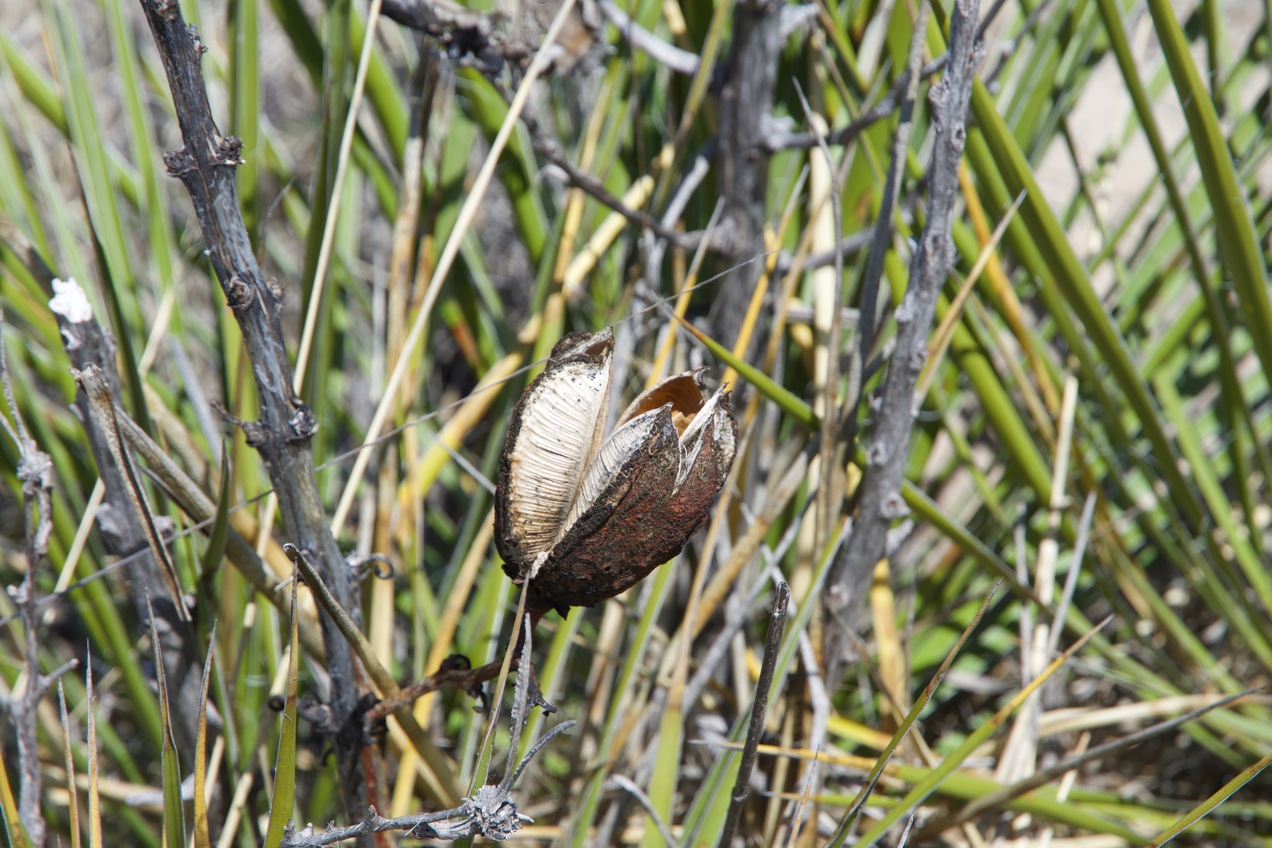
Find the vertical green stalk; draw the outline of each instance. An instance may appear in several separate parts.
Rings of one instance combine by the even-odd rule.
[[[260,87],[259,68],[258,3],[254,0],[230,0],[227,6],[226,31],[229,47],[230,113],[230,132],[243,141],[244,160],[236,170],[240,205],[245,225],[254,247],[260,244],[261,211],[259,205],[261,162],[260,136],[258,126]]]

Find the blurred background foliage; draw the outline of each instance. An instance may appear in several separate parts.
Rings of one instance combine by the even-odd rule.
[[[870,579],[855,586],[859,640],[840,679],[822,679],[824,581],[860,478],[859,461],[815,443],[814,413],[868,431],[913,247],[925,221],[932,129],[926,76],[908,122],[898,109],[917,11],[913,2],[708,3],[644,0],[612,3],[689,66],[639,50],[608,11],[586,3],[508,140],[471,227],[455,227],[555,4],[508,7],[492,20],[499,51],[481,54],[380,18],[358,82],[369,9],[363,2],[185,2],[207,50],[202,63],[221,130],[244,140],[237,174],[242,214],[263,269],[285,293],[284,330],[320,428],[311,443],[321,491],[343,549],[388,556],[394,575],[363,582],[363,617],[372,647],[401,683],[429,674],[454,653],[481,664],[501,655],[517,596],[491,545],[492,488],[511,406],[563,332],[615,327],[625,401],[657,376],[700,365],[732,383],[744,440],[734,476],[706,533],[622,601],[545,620],[535,646],[543,694],[581,727],[552,743],[513,793],[533,821],[519,838],[562,844],[715,844],[729,801],[777,577],[794,590],[775,695],[740,832],[748,845],[897,842],[892,823],[918,810],[908,844],[1141,844],[1178,826],[1183,845],[1272,845],[1272,783],[1258,773],[1271,750],[1272,586],[1269,571],[1272,320],[1266,269],[1269,220],[1269,8],[1248,1],[1074,0],[988,4],[953,237],[958,257],[939,304],[906,467],[909,519]],[[237,326],[213,277],[187,196],[161,157],[181,144],[162,67],[135,4],[24,0],[0,11],[0,279],[5,351],[16,408],[54,465],[52,536],[40,572],[39,658],[46,674],[70,659],[64,720],[49,697],[38,713],[44,820],[62,845],[96,821],[110,840],[157,846],[164,837],[163,717],[138,582],[93,525],[102,494],[50,298],[53,278],[77,280],[117,344],[123,403],[282,581],[289,575],[262,465],[232,420],[253,420],[258,402]],[[330,683],[311,654],[290,665],[288,617],[224,557],[224,534],[180,508],[147,465],[150,508],[172,528],[172,555],[201,627],[197,655],[212,650],[211,833],[227,846],[265,843],[281,722],[269,702],[294,682],[303,701]],[[382,813],[452,807],[478,774],[485,720],[466,693],[426,695],[415,711],[439,754],[426,762],[394,727],[383,741]],[[326,738],[302,718],[297,730],[295,821],[346,820]],[[26,573],[17,446],[0,438],[0,574],[14,587]],[[853,372],[856,323],[882,208],[880,339]],[[23,690],[27,632],[6,595],[0,685],[10,700]],[[853,801],[916,700],[922,715],[858,808]],[[673,312],[761,370],[744,380],[680,325]],[[1056,654],[1111,619],[1022,706],[1013,701]],[[929,700],[922,690],[1002,577],[982,620]],[[926,20],[924,64],[944,55],[950,8],[938,3]],[[1140,745],[1116,746],[1136,731],[1249,691]],[[0,796],[16,798],[22,772],[7,720]],[[1034,787],[1027,776],[1108,742],[1113,748]],[[382,403],[387,427],[355,477],[354,460]],[[905,131],[896,205],[884,203],[895,138]],[[433,288],[434,269],[454,233],[458,258]],[[96,716],[96,780],[89,786],[88,716]],[[757,53],[748,19],[777,49]],[[180,776],[193,773],[194,750],[182,749]],[[22,837],[6,802],[10,844]]]

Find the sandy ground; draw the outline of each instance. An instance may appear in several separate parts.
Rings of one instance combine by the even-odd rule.
[[[1161,179],[1144,134],[1137,131],[1128,135],[1126,127],[1135,121],[1133,106],[1113,57],[1107,56],[1098,64],[1066,120],[1074,141],[1074,152],[1059,138],[1051,145],[1035,170],[1039,181],[1054,209],[1065,210],[1080,187],[1079,173],[1091,178],[1098,213],[1107,227],[1121,220],[1148,185]],[[1166,74],[1159,44],[1146,9],[1139,4],[1128,20],[1130,42],[1139,67],[1151,73]],[[1261,5],[1250,0],[1229,0],[1220,7],[1231,53],[1243,46],[1262,23]],[[1154,113],[1168,147],[1175,147],[1188,131],[1179,99],[1161,95],[1155,99]],[[1089,212],[1083,212],[1069,229],[1071,243],[1082,260],[1090,258],[1104,247],[1100,230]],[[1236,102],[1229,103],[1229,111],[1222,119],[1226,128],[1232,126],[1235,117],[1244,114],[1268,85],[1268,70],[1262,67],[1246,81]],[[1176,175],[1186,188],[1197,183],[1200,176],[1195,165]],[[1272,184],[1272,165],[1264,164],[1258,175],[1262,195]],[[1209,62],[1203,48],[1195,45],[1193,56],[1204,75]],[[1112,281],[1107,269],[1096,275],[1096,283],[1107,287]],[[1126,253],[1132,248],[1143,227],[1132,227]],[[1176,4],[1181,21],[1194,4]]]

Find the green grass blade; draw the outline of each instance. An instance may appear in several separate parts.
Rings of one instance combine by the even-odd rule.
[[[1242,323],[1251,337],[1265,374],[1272,374],[1272,305],[1269,298],[1267,269],[1245,192],[1238,180],[1231,154],[1219,123],[1214,103],[1194,64],[1187,39],[1169,3],[1164,0],[1149,0],[1148,7],[1186,119],[1214,217],[1220,255],[1225,274],[1232,282],[1239,296],[1238,308]]]
[[[274,785],[270,808],[269,820],[264,843],[265,848],[280,848],[287,825],[292,820],[296,786],[296,764],[297,742],[296,734],[299,657],[298,612],[296,602],[298,577],[293,577],[290,616],[290,633],[288,651],[289,662],[285,703],[281,716],[281,730],[274,774]]]
[[[1256,777],[1272,763],[1272,752],[1244,770],[1183,817],[1145,844],[1146,848],[1156,848],[1169,842],[1205,817],[1219,808],[1226,800]]]
[[[165,848],[185,848],[184,809],[179,758],[171,721],[171,708],[159,637],[156,627],[153,608],[149,608],[151,627],[150,634],[155,664],[163,737],[161,756],[163,815],[162,837]]]
[[[944,758],[928,777],[914,786],[896,806],[862,833],[856,845],[867,848],[878,843],[901,818],[908,814],[925,799],[988,738],[999,729],[1032,692],[1036,691],[1057,671],[1095,634],[1093,630],[1081,638],[1049,665],[1047,669],[1022,689],[988,721],[970,733],[958,747]]]
[[[686,321],[677,317],[681,327],[690,333],[724,363],[735,370],[741,378],[746,380],[796,420],[810,429],[817,429],[820,424],[810,405],[758,369],[739,357],[734,355],[732,351]]]

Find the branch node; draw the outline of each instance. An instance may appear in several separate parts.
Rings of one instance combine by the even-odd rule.
[[[227,304],[234,312],[239,313],[249,308],[253,302],[253,289],[249,283],[237,275],[232,275],[225,287]]]
[[[848,608],[852,599],[852,595],[844,585],[836,584],[826,588],[826,609],[834,616],[841,614],[844,610]]]
[[[468,811],[476,820],[478,832],[487,838],[499,841],[506,841],[526,823],[532,822],[531,818],[520,813],[503,786],[485,785],[480,787],[468,803]]]
[[[939,116],[945,97],[946,86],[945,79],[941,78],[931,85],[928,92],[928,100],[930,105],[937,114]],[[942,130],[942,125],[939,117],[934,123],[934,131],[939,134]]]
[[[282,284],[274,277],[270,277],[265,280],[265,284],[276,306],[282,306],[285,301],[285,290]]]
[[[23,452],[19,460],[16,473],[18,479],[25,483],[30,482],[41,487],[47,485],[49,478],[45,475],[51,475],[53,468],[51,460],[48,454],[37,450],[34,442],[26,439],[26,443],[22,445]]]
[[[900,494],[894,492],[886,495],[880,504],[879,508],[880,514],[883,518],[889,521],[894,521],[908,515],[909,511],[905,504],[904,500]]]
[[[155,13],[166,19],[170,20],[178,16],[179,10],[179,3],[174,0],[157,0],[153,4]]]
[[[184,147],[177,150],[168,152],[162,157],[169,175],[184,181],[186,176],[197,171],[197,164]]]
[[[894,313],[894,320],[898,326],[904,326],[912,322],[914,318],[913,309],[913,305],[909,298],[905,298],[897,308]]]
[[[246,163],[242,156],[243,143],[241,139],[235,136],[224,136],[217,143],[218,160],[216,164],[222,167],[233,168]]]
[[[201,40],[197,27],[192,24],[187,24],[187,32],[191,40],[194,52],[194,57],[196,62],[200,61],[203,54],[209,51]],[[175,8],[176,3],[170,4]],[[166,0],[163,5],[167,5]]]
[[[213,401],[211,405],[214,411],[226,422],[232,427],[243,431],[248,446],[256,447],[265,443],[266,434],[261,424],[243,419],[235,415],[218,401]]]
[[[258,422],[247,422],[240,419],[238,423],[242,430],[246,444],[254,449],[258,448],[269,443],[268,431],[263,425]]]
[[[319,426],[313,411],[307,404],[298,401],[294,411],[288,422],[291,432],[290,440],[294,442],[305,442],[312,438],[317,431]]]

